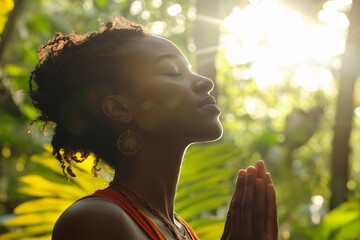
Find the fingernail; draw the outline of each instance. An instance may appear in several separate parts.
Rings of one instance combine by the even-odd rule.
[[[260,166],[261,167],[265,167],[265,162],[263,160],[259,160],[256,162],[256,166],[259,167]]]
[[[241,169],[238,173],[238,178],[241,178],[245,176],[246,175],[246,171],[243,169]]]
[[[255,168],[251,166],[252,167],[248,167],[246,171],[247,175],[257,174],[256,173],[256,169]]]

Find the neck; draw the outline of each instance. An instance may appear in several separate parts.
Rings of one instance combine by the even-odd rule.
[[[130,188],[156,209],[164,217],[173,222],[174,201],[180,170],[182,161],[186,146],[180,147],[176,144],[168,145],[161,144],[157,146],[153,143],[143,145],[143,147],[139,153],[128,159],[122,159],[120,164],[115,171],[114,181],[121,182]]]

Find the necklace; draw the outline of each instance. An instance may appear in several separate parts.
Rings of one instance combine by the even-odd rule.
[[[193,240],[193,239],[187,228],[182,222],[175,212],[174,214],[175,218],[175,220],[181,225],[184,230],[184,233],[182,234],[178,231],[176,226],[172,223],[166,219],[149,203],[142,198],[135,192],[123,183],[113,181],[109,184],[116,188],[119,192],[121,194],[134,205],[134,201],[128,196],[127,192],[131,193],[135,198],[142,206],[153,214],[156,218],[162,222],[168,231],[172,236],[175,240],[185,240],[189,238],[189,239]]]

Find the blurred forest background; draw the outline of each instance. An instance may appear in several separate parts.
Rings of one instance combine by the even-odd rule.
[[[78,168],[77,178],[69,181],[64,178],[56,160],[51,156],[50,137],[43,135],[37,125],[28,135],[28,125],[37,115],[27,96],[29,75],[37,62],[37,48],[57,32],[68,33],[72,31],[84,33],[97,29],[99,17],[105,21],[117,16],[124,16],[142,24],[154,34],[166,37],[178,44],[187,55],[197,72],[214,79],[216,89],[214,93],[222,110],[223,136],[219,142],[191,146],[186,155],[177,197],[176,211],[189,221],[202,239],[219,239],[237,169],[253,164],[259,159],[265,160],[274,180],[277,192],[280,229],[280,239],[360,239],[360,85],[358,79],[360,72],[360,1],[352,0],[160,0],[57,0],[0,0],[0,239],[49,239],[54,222],[62,211],[74,201],[98,188],[104,187],[111,177],[111,170],[104,168],[97,179],[90,174],[91,159]]]

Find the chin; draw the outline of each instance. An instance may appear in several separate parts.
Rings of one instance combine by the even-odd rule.
[[[221,138],[223,134],[223,129],[221,124],[219,122],[216,127],[209,129],[204,133],[203,134],[203,135],[198,137],[194,142],[212,142],[217,140]]]
[[[218,140],[222,137],[223,133],[223,130],[221,126],[218,131],[206,141],[214,141]]]

